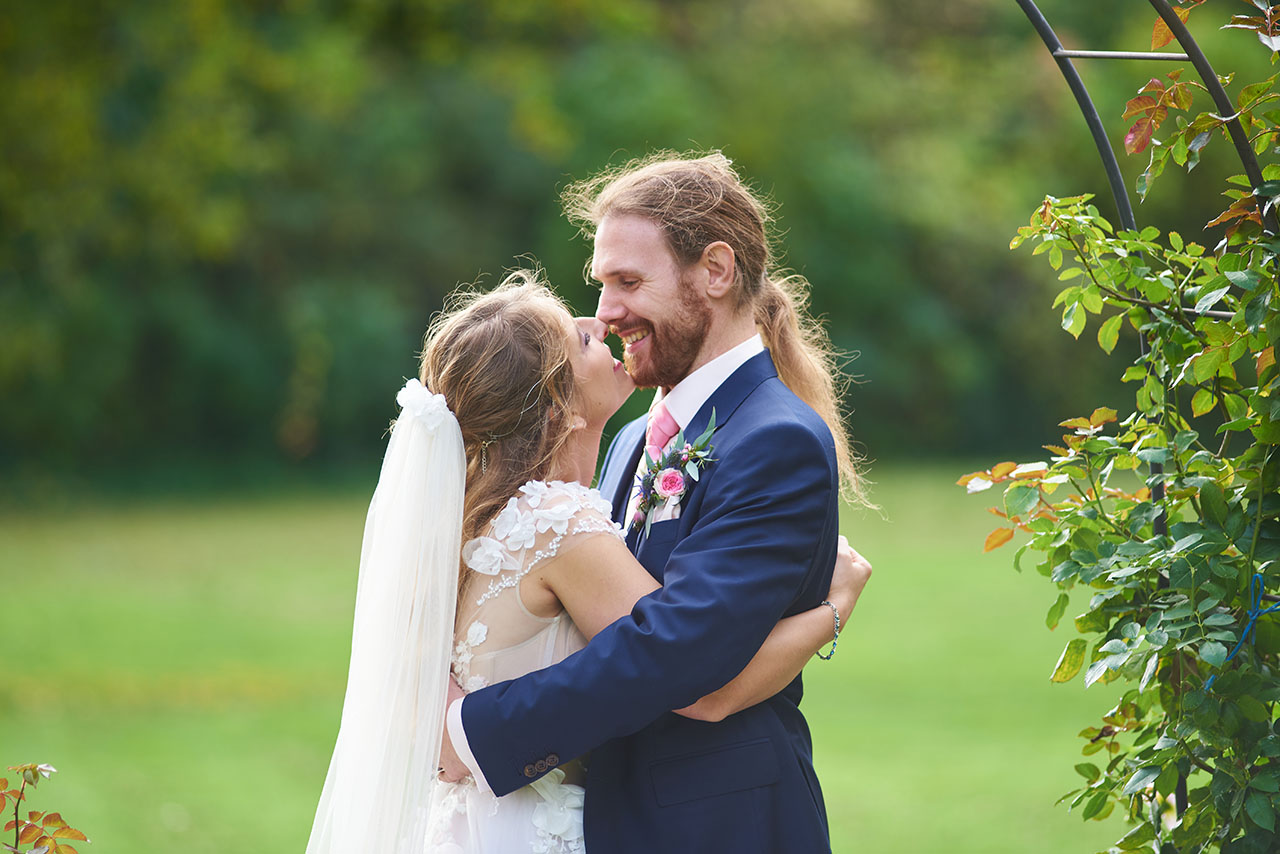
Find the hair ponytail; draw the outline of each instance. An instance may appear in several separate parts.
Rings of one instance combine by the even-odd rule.
[[[752,303],[757,327],[772,356],[780,380],[815,411],[829,427],[834,439],[842,493],[847,500],[869,505],[858,466],[859,460],[852,451],[841,405],[846,380],[840,370],[839,355],[832,347],[826,330],[808,314],[809,283],[801,276],[793,275],[778,278],[764,277]]]

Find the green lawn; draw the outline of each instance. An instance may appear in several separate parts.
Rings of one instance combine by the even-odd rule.
[[[81,854],[302,851],[336,731],[345,676],[358,549],[367,494],[331,494],[87,508],[65,513],[0,517],[0,572],[7,653],[0,668],[0,765],[48,761],[61,771],[33,793],[31,808],[57,809],[94,840]],[[1042,617],[1053,596],[1045,579],[1011,570],[1012,547],[984,556],[980,544],[995,520],[952,483],[964,466],[881,466],[872,473],[884,514],[849,513],[843,530],[877,569],[832,663],[812,662],[806,700],[837,853],[1094,852],[1118,836],[1118,824],[1084,823],[1052,802],[1078,779],[1070,767],[1080,760],[1077,733],[1113,704],[1107,687],[1053,686],[1046,679],[1071,627],[1047,632]]]

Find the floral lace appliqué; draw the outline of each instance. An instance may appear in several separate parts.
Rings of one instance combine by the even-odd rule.
[[[577,483],[532,481],[521,487],[519,496],[513,496],[491,524],[489,535],[475,538],[464,545],[463,556],[468,567],[483,574],[494,576],[487,589],[475,603],[480,606],[503,590],[514,586],[537,565],[555,555],[566,534],[614,531],[621,537],[621,528],[612,522],[603,523],[594,516],[608,520],[613,509],[596,491]],[[535,545],[538,534],[555,533],[551,541],[521,566],[520,556]],[[596,514],[584,514],[571,533],[570,524],[582,510],[593,510]],[[563,495],[566,500],[550,500]]]

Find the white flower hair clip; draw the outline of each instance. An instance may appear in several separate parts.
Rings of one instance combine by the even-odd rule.
[[[403,412],[420,421],[429,429],[434,430],[450,413],[444,396],[430,392],[416,377],[407,381],[405,385],[397,394],[396,400]]]

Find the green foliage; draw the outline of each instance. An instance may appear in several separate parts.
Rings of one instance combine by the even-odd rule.
[[[19,818],[19,805],[26,797],[26,790],[29,785],[34,789],[42,778],[49,778],[57,770],[50,765],[30,763],[24,765],[10,766],[9,770],[18,772],[21,781],[18,789],[8,789],[8,779],[0,778],[0,810],[4,810],[9,802],[13,802],[14,818],[3,825],[3,831],[14,833],[14,844],[3,843],[4,849],[15,854],[23,854],[23,846],[29,846],[25,854],[78,854],[77,849],[71,845],[70,841],[90,842],[85,834],[69,825],[58,812],[31,810],[26,819]]]
[[[1079,122],[1055,77],[1037,72],[1045,58],[1014,3],[872,3],[619,0],[607,3],[422,0],[271,4],[203,0],[198,3],[8,3],[0,14],[0,428],[0,476],[21,467],[81,471],[111,459],[130,467],[158,456],[370,462],[430,316],[455,284],[499,273],[531,253],[580,311],[596,302],[581,274],[588,251],[556,209],[557,187],[656,148],[723,147],[755,185],[777,199],[787,263],[808,276],[837,346],[857,352],[853,431],[874,455],[1034,445],[1035,418],[1003,418],[1013,400],[1074,411],[1105,388],[1100,369],[1069,385],[1039,382],[1038,366],[1050,360],[1102,358],[1056,336],[1039,311],[1026,260],[1006,254],[990,235],[1009,231],[1044,187],[1098,180],[1096,161],[1075,155]],[[1061,3],[1054,20],[1093,43],[1143,34],[1131,9],[1101,19],[1084,4]],[[1133,82],[1116,66],[1089,78],[1116,96]],[[1184,198],[1170,192],[1147,202],[1180,217]]]
[[[1280,798],[1280,625],[1266,604],[1280,599],[1280,390],[1274,347],[1280,339],[1277,238],[1261,227],[1277,193],[1280,167],[1269,165],[1258,188],[1238,176],[1230,178],[1230,206],[1208,225],[1225,225],[1225,235],[1212,251],[1171,231],[1116,231],[1084,197],[1047,198],[1010,245],[1032,244],[1068,284],[1057,296],[1062,328],[1077,338],[1096,320],[1098,346],[1112,354],[1122,337],[1141,339],[1141,352],[1122,377],[1134,388],[1134,409],[1124,416],[1106,407],[1061,423],[1069,430],[1046,463],[998,466],[960,479],[972,493],[1003,484],[1005,525],[988,537],[988,550],[1011,540],[1015,528],[1031,536],[1017,553],[1038,552],[1037,570],[1061,591],[1083,586],[1093,593],[1050,678],[1055,682],[1114,683],[1124,688],[1118,705],[1080,733],[1089,762],[1075,766],[1086,782],[1063,798],[1086,819],[1104,817],[1117,807],[1137,826],[1116,844],[1120,850],[1259,852],[1275,850]],[[1190,171],[1211,136],[1224,133],[1227,117],[1201,112],[1162,142],[1152,138],[1169,109],[1190,110],[1192,92],[1174,71],[1169,86],[1154,78],[1126,107],[1125,117],[1140,116],[1125,144],[1135,152],[1152,143],[1151,162],[1138,187],[1144,194],[1169,159]],[[1239,119],[1260,152],[1274,152],[1280,118],[1268,105],[1277,98],[1277,75],[1239,89]],[[1066,599],[1059,593],[1046,620],[1052,626],[1062,616]],[[1186,782],[1186,804],[1175,804],[1180,779]]]

